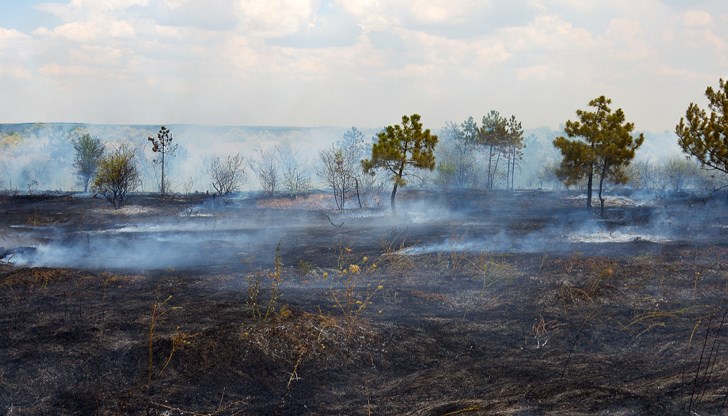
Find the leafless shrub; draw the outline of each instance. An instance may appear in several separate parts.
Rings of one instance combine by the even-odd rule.
[[[224,159],[217,157],[211,161],[207,171],[210,176],[212,181],[211,185],[217,194],[221,196],[226,195],[239,189],[240,186],[245,183],[247,179],[244,167],[244,159],[239,153],[234,155],[229,155]]]
[[[250,164],[258,180],[262,190],[270,196],[274,195],[281,185],[280,161],[277,155],[278,151],[278,147],[266,148],[259,147],[256,151],[257,155],[257,159]]]
[[[287,166],[283,173],[283,186],[289,196],[294,197],[307,192],[311,189],[311,184],[310,177],[306,174],[297,166]]]
[[[344,133],[343,139],[319,153],[320,164],[317,169],[317,174],[334,193],[336,208],[340,210],[346,208],[346,200],[355,198],[360,209],[367,204],[370,192],[377,180],[376,178],[364,173],[360,161],[366,157],[368,149],[361,131],[355,128]]]

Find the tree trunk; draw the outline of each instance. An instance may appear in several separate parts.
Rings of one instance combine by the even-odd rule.
[[[502,153],[500,151],[496,153],[495,163],[492,168],[491,179],[490,189],[495,189],[495,178]]]
[[[511,176],[511,152],[509,147],[506,152],[507,155],[506,160],[507,164],[506,181],[506,190],[510,190]]]
[[[342,208],[341,204],[339,200],[340,198],[339,191],[336,186],[335,184],[333,188],[334,191],[335,203],[338,210],[341,210]]]
[[[592,205],[592,199],[593,177],[593,167],[592,167],[589,174],[588,175],[587,196],[587,200],[586,207],[591,209]]]
[[[602,195],[603,195],[603,185],[606,173],[606,170],[608,165],[608,161],[606,159],[603,164],[600,180],[599,185],[599,189],[600,211],[600,216],[604,218],[604,209],[605,211],[604,203],[605,201]]]
[[[355,178],[355,187],[357,199],[359,207],[359,209],[362,209],[362,205],[360,197],[359,187],[359,183],[357,178]]]
[[[162,150],[161,155],[162,156],[161,161],[161,193],[163,197],[165,194],[165,169],[164,163],[165,161],[164,146],[162,146]]]
[[[513,152],[512,159],[511,180],[511,189],[515,191],[515,178],[516,158],[517,154],[515,145],[512,149],[512,154]]]
[[[346,189],[342,182],[342,185],[340,199],[340,210],[344,210],[345,208],[345,203]]]
[[[488,166],[487,179],[487,189],[492,189],[492,172],[491,168],[493,155],[493,145],[490,145],[489,152]]]
[[[395,197],[400,181],[402,181],[403,172],[406,165],[406,161],[402,161],[397,172],[395,177],[395,181],[393,189],[391,196],[391,202],[392,215],[396,215]],[[405,155],[407,151],[407,147],[405,145],[404,153]]]
[[[393,215],[396,215],[395,198],[398,187],[398,183],[399,182],[395,181],[391,195],[390,204],[391,204],[391,208]]]

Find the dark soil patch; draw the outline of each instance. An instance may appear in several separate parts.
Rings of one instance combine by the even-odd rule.
[[[245,240],[214,234],[218,245],[210,243],[210,231],[199,234],[201,249],[210,251],[206,262],[179,267],[138,268],[129,257],[127,269],[0,265],[0,414],[62,414],[255,415],[260,414],[565,415],[588,414],[724,414],[728,403],[728,254],[722,229],[715,228],[713,242],[691,232],[671,241],[592,244],[563,243],[561,223],[582,227],[595,221],[552,194],[441,196],[404,194],[401,211],[423,200],[446,209],[458,204],[460,211],[428,220],[348,217],[343,227],[332,227],[322,212],[258,209],[250,202],[212,210],[218,223],[252,220],[273,230]],[[140,198],[132,203],[141,209],[115,218],[98,200],[69,197],[21,198],[10,202],[0,221],[7,240],[20,239],[35,247],[49,241],[75,242],[82,232],[106,232],[113,225],[198,221],[187,216],[202,200]],[[535,231],[545,242],[543,250],[447,250],[447,245],[479,238],[535,238]],[[613,230],[648,224],[653,207],[611,210]],[[444,248],[418,255],[400,249],[440,244]],[[672,217],[688,208],[676,204],[665,216]],[[35,223],[30,231],[12,225]],[[225,233],[246,234],[245,226]],[[124,234],[123,238],[144,239],[138,234]],[[712,218],[725,218],[717,207]],[[277,244],[282,265],[274,260]]]

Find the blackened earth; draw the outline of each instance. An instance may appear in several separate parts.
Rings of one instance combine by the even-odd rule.
[[[87,195],[4,196],[0,201],[0,414],[306,415],[311,414],[382,415],[572,415],[583,414],[638,415],[715,415],[728,413],[728,208],[723,201],[706,201],[688,196],[635,198],[608,206],[604,217],[583,208],[584,200],[567,193],[409,192],[398,195],[398,215],[373,209],[338,212],[301,206],[298,199],[131,196],[127,206],[116,212],[107,202]]]

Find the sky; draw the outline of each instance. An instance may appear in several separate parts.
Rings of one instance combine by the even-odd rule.
[[[478,119],[491,110],[514,116],[527,128],[558,128],[595,97],[605,95],[635,123],[638,131],[672,131],[691,101],[704,104],[704,90],[728,75],[728,3],[723,0],[209,0],[95,0],[39,1],[0,0],[0,123],[53,122],[299,126],[355,126],[369,128],[398,123],[402,115],[419,113],[426,127],[438,128],[448,121],[460,122],[471,115]]]

